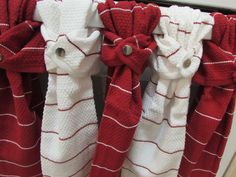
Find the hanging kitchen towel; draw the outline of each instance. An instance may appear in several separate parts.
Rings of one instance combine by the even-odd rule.
[[[92,7],[92,0],[71,0],[63,1],[45,0],[37,2],[37,18],[41,19],[43,23],[41,29],[42,34],[46,42],[45,61],[47,70],[49,73],[49,79],[43,118],[41,142],[41,158],[43,175],[53,177],[64,177],[73,176],[84,177],[88,174],[91,164],[95,148],[95,144],[97,136],[97,119],[94,101],[91,75],[98,71],[99,52],[101,44],[100,33],[97,29],[89,29],[85,26],[90,14],[90,10]]]
[[[186,143],[184,153],[179,172],[180,177],[215,177],[219,166],[230,131],[232,123],[233,114],[235,106],[235,98],[236,94],[235,89],[236,73],[235,75],[236,66],[235,62],[236,56],[236,16],[226,16],[219,13],[213,14],[215,21],[212,34],[212,40],[204,42],[204,52],[200,67],[193,80],[197,83],[201,85],[200,94],[200,100],[197,105],[189,115],[188,120]]]
[[[41,73],[46,71],[43,56],[45,43],[40,33],[40,23],[32,21],[34,11],[36,3],[36,0],[1,0],[0,3],[0,177],[38,177],[42,176],[41,172],[40,157],[40,141],[41,121],[44,101],[41,95],[39,82],[37,73]]]
[[[141,91],[139,77],[146,66],[149,58],[156,46],[156,44],[151,34],[159,22],[160,11],[158,6],[151,4],[147,5],[140,3],[140,4],[133,1],[127,2],[119,2],[115,4],[113,0],[107,0],[106,3],[100,3],[98,6],[98,12],[105,27],[104,30],[104,42],[102,47],[101,58],[102,60],[109,68],[108,74],[110,78],[108,85],[108,89],[105,101],[105,106],[99,130],[99,134],[97,142],[96,152],[94,156],[90,177],[119,177],[122,165],[128,151],[136,128],[140,118],[142,108]]]
[[[183,153],[185,143],[186,123],[191,83],[192,77],[197,70],[199,66],[202,53],[202,40],[210,38],[211,34],[212,25],[205,25],[205,23],[213,24],[213,19],[209,14],[203,13],[199,10],[195,10],[188,7],[171,6],[170,8],[161,8],[161,18],[158,29],[163,34],[155,35],[155,39],[158,45],[157,56],[153,57],[150,63],[153,71],[153,74],[144,94],[143,103],[143,109],[141,121],[136,131],[133,142],[122,172],[122,177],[175,177],[177,176],[180,163]]]

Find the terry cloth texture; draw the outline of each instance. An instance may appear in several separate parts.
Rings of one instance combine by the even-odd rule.
[[[195,107],[193,107],[189,115],[188,120],[186,143],[184,153],[179,172],[180,177],[215,177],[222,157],[228,137],[230,132],[235,104],[235,89],[236,73],[235,75],[236,66],[235,62],[236,56],[236,16],[226,16],[219,13],[213,14],[215,21],[212,34],[212,40],[204,42],[204,51],[199,70],[194,77],[194,81],[202,86],[199,93],[200,99]]]
[[[203,13],[199,10],[195,10],[188,7],[183,7],[173,6],[169,8],[161,8],[161,19],[158,28],[159,34],[154,36],[158,46],[157,51],[157,55],[152,58],[150,62],[153,74],[145,91],[143,101],[143,109],[141,121],[136,131],[133,142],[122,172],[122,177],[177,177],[179,167],[183,153],[185,142],[187,115],[189,101],[191,81],[194,74],[198,69],[203,50],[202,45],[202,40],[210,38],[212,29],[213,19],[209,14]],[[205,22],[211,24],[206,26]]]
[[[41,73],[46,71],[43,56],[45,43],[40,33],[40,23],[32,21],[36,0],[1,0],[0,3],[0,83],[0,176],[38,177],[41,176],[40,153],[40,137],[41,121],[44,101],[41,95],[38,75],[34,73]]]
[[[101,57],[102,61],[108,66],[108,70],[107,94],[105,100],[105,106],[99,130],[99,134],[97,142],[96,152],[93,161],[90,177],[119,177],[122,166],[133,138],[134,133],[139,121],[142,109],[141,91],[139,77],[146,66],[149,58],[156,46],[156,44],[151,34],[159,22],[160,12],[159,7],[152,4],[146,5],[141,3],[139,4],[133,1],[129,2],[119,2],[115,4],[112,0],[107,0],[106,3],[100,3],[98,6],[98,12],[105,27],[104,30],[104,42],[102,46]]]
[[[37,6],[36,18],[41,19],[43,23],[41,30],[43,36],[46,42],[45,61],[47,70],[49,73],[49,78],[43,117],[41,145],[41,158],[43,175],[53,177],[67,177],[71,176],[84,177],[88,174],[91,164],[95,148],[95,144],[97,137],[97,119],[93,95],[91,75],[97,72],[99,52],[101,44],[100,38],[100,33],[98,30],[85,28],[87,18],[89,14],[92,4],[92,0],[71,0],[63,1],[46,0],[42,1],[38,1]]]

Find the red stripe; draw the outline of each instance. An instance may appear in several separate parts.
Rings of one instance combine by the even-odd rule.
[[[41,157],[42,157],[47,160],[54,163],[61,164],[68,162],[72,160],[81,154],[87,149],[91,146],[97,144],[95,142],[93,143],[91,143],[84,148],[74,156],[69,159],[64,161],[60,161],[59,163],[59,161],[55,161],[51,159],[48,159],[50,158],[43,156],[41,153]]]
[[[98,52],[87,54],[78,46],[72,42],[66,34],[62,34],[58,35],[57,39],[55,41],[53,40],[47,40],[46,43],[48,42],[57,42],[59,38],[63,36],[66,37],[66,38],[70,44],[74,46],[76,48],[82,53],[86,56],[88,56],[100,54],[100,52]]]
[[[184,150],[185,149],[178,150],[171,152],[166,151],[160,147],[157,143],[149,140],[139,140],[134,138],[133,141],[146,143],[150,143],[156,145],[157,148],[161,151],[167,154],[174,154],[179,152],[183,152]]]
[[[167,173],[171,171],[178,171],[178,169],[173,169],[173,168],[160,173],[156,173],[152,171],[148,168],[146,167],[135,163],[128,158],[126,159],[131,162],[133,165],[143,168],[147,170],[151,173],[155,175],[161,175]]]
[[[79,103],[90,100],[94,99],[94,97],[89,97],[91,98],[82,99],[74,103],[71,107],[64,109],[59,109],[58,107],[58,111],[68,111],[72,109],[73,107]]]
[[[184,30],[178,29],[179,32],[182,32],[186,34],[190,34],[192,33]]]
[[[52,75],[63,76],[68,76],[70,74],[66,73],[62,74],[51,72],[47,72]]]
[[[70,177],[71,177],[77,174],[85,168],[93,159],[90,159],[84,166],[75,173],[69,176]]]
[[[143,119],[153,123],[157,125],[161,125],[165,120],[171,128],[182,128],[187,126],[185,125],[177,125],[179,126],[175,125],[171,125],[168,119],[164,118],[166,119],[164,119],[160,122],[156,122],[143,116],[142,117]]]
[[[94,123],[89,123],[81,127],[70,136],[66,138],[60,138],[59,136],[59,140],[61,141],[65,141],[72,138],[73,137],[80,131],[87,127],[91,125],[95,125],[99,124],[96,122]],[[54,131],[46,131],[42,130],[43,133],[54,134],[59,135],[59,133]]]

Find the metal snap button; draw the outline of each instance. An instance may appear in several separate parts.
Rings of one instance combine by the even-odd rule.
[[[191,64],[191,60],[189,59],[188,59],[184,61],[183,66],[184,68],[188,68]]]
[[[3,57],[0,53],[0,63],[3,59]]]
[[[65,49],[61,48],[57,48],[55,52],[57,56],[61,57],[65,57]]]
[[[126,56],[128,56],[132,54],[132,47],[129,45],[124,45],[123,48],[123,54]]]

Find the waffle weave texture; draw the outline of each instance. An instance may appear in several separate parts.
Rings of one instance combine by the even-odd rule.
[[[157,31],[161,33],[154,36],[158,45],[157,52],[155,56],[150,60],[150,64],[153,71],[153,74],[145,91],[143,99],[143,108],[142,117],[134,137],[133,142],[122,172],[122,177],[177,177],[181,159],[183,154],[185,139],[187,116],[190,93],[190,89],[192,77],[197,70],[199,66],[202,55],[202,40],[210,37],[212,26],[203,24],[208,23],[213,24],[213,19],[209,14],[203,13],[199,10],[195,10],[188,7],[171,6],[170,8],[161,8],[161,19]]]
[[[46,42],[45,61],[49,75],[48,88],[46,96],[46,101],[44,109],[42,128],[41,147],[41,158],[43,175],[53,177],[84,177],[88,175],[92,160],[92,156],[94,153],[97,136],[97,119],[95,107],[91,76],[97,72],[99,54],[101,45],[100,38],[100,33],[98,30],[85,28],[86,22],[89,15],[89,11],[92,6],[92,1],[88,0],[71,0],[63,1],[46,0],[37,2],[36,17],[43,22],[41,29],[42,34]]]
[[[193,80],[201,86],[198,93],[199,99],[191,109],[188,118],[186,144],[179,172],[179,177],[215,177],[218,170],[219,166],[231,128],[234,109],[235,107],[235,86],[236,76],[235,71],[236,67],[235,63],[236,45],[236,16],[228,16],[218,13],[211,14],[214,18],[215,23],[213,28],[212,37],[212,41],[204,41],[203,54],[200,67]]]
[[[0,176],[41,177],[40,153],[40,135],[41,121],[44,101],[41,95],[38,75],[35,73],[41,73],[46,71],[43,56],[45,43],[40,33],[40,23],[32,21],[36,0],[0,0],[0,53],[1,57],[0,66],[0,147]]]
[[[98,6],[98,12],[105,27],[104,30],[104,40],[101,53],[101,59],[108,67],[107,94],[105,100],[105,105],[100,126],[95,155],[93,160],[92,169],[90,173],[90,177],[119,177],[121,169],[132,140],[136,128],[140,118],[142,108],[141,91],[139,77],[146,66],[149,58],[156,46],[156,44],[151,34],[154,29],[157,25],[159,21],[160,11],[158,6],[152,4],[146,5],[132,1],[128,2],[119,2],[115,4],[112,0],[107,0],[106,3],[100,3]],[[125,47],[131,48],[131,54],[128,50],[128,56],[124,48]]]

